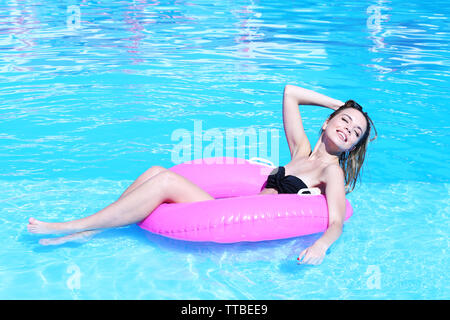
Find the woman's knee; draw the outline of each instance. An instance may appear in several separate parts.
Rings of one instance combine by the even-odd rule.
[[[136,183],[139,185],[145,182],[151,178],[166,170],[168,170],[163,167],[159,166],[152,166],[152,167],[148,169],[137,178],[135,182]]]
[[[143,174],[142,179],[143,180],[147,180],[152,177],[162,172],[167,170],[166,168],[159,166],[153,166],[150,168]]]
[[[156,174],[163,171],[167,170],[167,169],[161,166],[152,166],[148,171]]]
[[[162,168],[165,170],[161,170],[156,174],[155,178],[157,178],[161,187],[164,186],[168,186],[174,183],[177,179],[177,174],[167,169]]]

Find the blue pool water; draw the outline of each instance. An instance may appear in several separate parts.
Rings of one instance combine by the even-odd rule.
[[[246,0],[208,1],[59,1],[55,3],[10,0],[0,2],[0,217],[2,225],[0,255],[0,299],[449,299],[449,151],[449,38],[449,8],[446,1],[341,1],[337,2]],[[290,157],[283,130],[281,108],[282,89],[289,83],[315,90],[340,100],[355,99],[370,113],[380,135],[370,146],[361,182],[348,197],[356,212],[320,266],[297,266],[296,255],[316,240],[321,234],[269,242],[228,244],[194,243],[172,240],[143,231],[135,225],[107,231],[84,243],[70,243],[59,246],[40,246],[42,236],[27,234],[26,225],[30,216],[47,221],[70,220],[92,214],[114,201],[136,177],[153,165],[172,167],[175,130],[194,131],[194,123],[202,123],[202,130],[253,129],[279,131],[278,148],[272,157],[278,165],[287,164]],[[331,110],[307,105],[301,109],[307,134],[314,146],[321,125]]]

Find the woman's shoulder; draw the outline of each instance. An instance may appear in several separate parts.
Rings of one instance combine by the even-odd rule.
[[[331,186],[335,189],[345,188],[344,172],[341,167],[337,164],[330,164],[324,166],[320,168],[317,187],[320,189],[322,194],[325,194],[327,187]]]
[[[336,163],[331,164],[327,165],[322,169],[322,181],[325,183],[341,183],[345,184],[345,176],[344,171],[340,165]]]

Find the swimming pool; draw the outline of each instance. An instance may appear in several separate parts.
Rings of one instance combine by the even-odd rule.
[[[336,3],[307,1],[190,1],[59,2],[9,1],[0,5],[0,154],[0,216],[2,227],[0,254],[0,299],[449,299],[449,132],[449,10],[444,1],[348,1]],[[380,135],[369,149],[361,183],[348,197],[356,213],[344,226],[344,232],[320,266],[297,266],[295,257],[320,235],[257,243],[221,244],[180,242],[147,233],[135,225],[105,232],[87,242],[48,247],[37,244],[41,236],[27,234],[26,225],[29,216],[48,221],[70,220],[96,212],[116,199],[131,182],[151,165],[173,166],[174,132],[181,129],[193,133],[201,124],[201,131],[254,128],[279,137],[270,141],[271,159],[282,166],[290,160],[282,125],[281,102],[283,86],[290,82],[342,100],[355,99],[370,113]],[[307,106],[301,110],[308,138],[315,142],[329,109]],[[224,151],[244,151],[247,158],[253,145],[225,147]],[[191,156],[206,151],[193,145]]]

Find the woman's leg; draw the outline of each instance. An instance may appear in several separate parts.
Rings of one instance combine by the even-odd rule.
[[[47,234],[54,233],[71,233],[89,230],[110,228],[123,226],[135,223],[140,221],[147,217],[154,209],[164,202],[190,202],[212,200],[213,197],[196,185],[184,177],[169,170],[163,170],[134,189],[107,207],[92,215],[81,219],[59,223],[48,223],[39,221],[33,218],[29,220],[28,230],[33,233]]]
[[[139,176],[122,194],[119,198],[120,199],[138,187],[146,181],[154,176],[159,173],[168,169],[165,168],[160,166],[152,166],[152,167]]]
[[[60,245],[69,242],[85,242],[89,241],[92,237],[99,233],[103,231],[102,229],[98,229],[96,230],[89,230],[78,232],[71,234],[59,237],[42,239],[39,240],[39,243],[43,245]]]
[[[39,243],[43,245],[58,245],[63,244],[69,242],[85,242],[90,240],[94,236],[99,233],[103,231],[101,228],[96,230],[90,230],[82,231],[60,237],[43,239],[39,239]],[[167,169],[163,167],[159,166],[153,166],[137,178],[122,194],[119,198],[120,199],[127,195],[143,183],[157,174]]]

